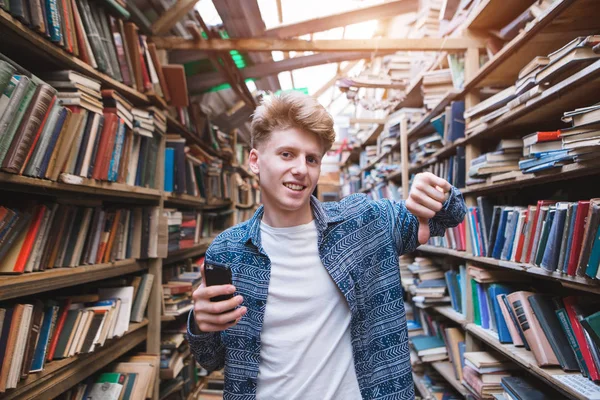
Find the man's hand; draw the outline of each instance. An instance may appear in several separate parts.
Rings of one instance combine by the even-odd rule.
[[[217,332],[225,330],[236,325],[247,311],[246,307],[235,308],[243,302],[243,297],[239,295],[228,300],[217,302],[211,302],[210,299],[217,296],[233,294],[236,290],[233,285],[218,285],[207,287],[204,276],[204,265],[201,266],[202,278],[202,283],[194,292],[192,296],[194,303],[194,315],[197,326],[201,332]]]
[[[410,212],[417,217],[419,221],[418,240],[420,244],[424,244],[429,240],[430,234],[428,222],[436,213],[442,209],[443,204],[446,200],[451,189],[451,185],[445,180],[436,176],[428,172],[416,174],[405,205]]]

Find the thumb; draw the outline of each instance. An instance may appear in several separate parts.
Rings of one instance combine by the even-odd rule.
[[[424,218],[418,218],[419,224],[418,234],[418,238],[419,244],[426,244],[430,237],[429,223],[428,225],[429,220]]]

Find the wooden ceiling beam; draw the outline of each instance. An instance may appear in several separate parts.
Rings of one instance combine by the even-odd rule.
[[[266,37],[281,38],[290,38],[327,30],[376,19],[387,18],[394,16],[418,11],[418,0],[396,0],[388,2],[332,15],[317,18],[292,24],[282,25],[267,30],[263,33]]]
[[[166,33],[172,29],[175,24],[181,20],[187,13],[193,9],[198,0],[178,0],[177,3],[168,9],[152,24],[151,28],[153,35],[158,35]]]
[[[372,53],[364,52],[350,52],[348,53],[320,53],[307,56],[303,56],[287,59],[280,61],[253,65],[240,70],[239,72],[244,79],[254,78],[258,79],[284,72],[302,68],[338,62],[358,60],[371,57]],[[188,76],[188,87],[191,92],[201,92],[210,88],[226,82],[221,74],[216,72]]]
[[[279,51],[343,52],[360,51],[364,52],[379,51],[436,51],[461,52],[469,48],[486,48],[483,39],[464,37],[446,38],[411,38],[393,39],[387,38],[363,39],[316,40],[310,41],[295,39],[255,38],[211,39],[202,41],[190,40],[179,37],[159,37],[155,36],[151,39],[159,49],[174,50],[208,51],[219,52],[235,50],[243,52],[250,51],[266,52]]]

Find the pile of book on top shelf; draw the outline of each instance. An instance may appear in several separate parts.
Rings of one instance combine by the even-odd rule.
[[[571,276],[578,276],[598,279],[598,271],[600,263],[600,238],[598,234],[600,218],[600,199],[594,199],[575,202],[559,202],[541,199],[537,204],[525,207],[492,205],[486,197],[478,197],[478,207],[468,207],[468,220],[472,234],[470,238],[474,255],[492,257],[497,259],[530,264],[548,271]]]
[[[152,398],[154,387],[153,383],[158,379],[159,371],[159,356],[154,354],[140,353],[129,356],[125,356],[121,358],[115,363],[81,382],[58,397],[57,400],[74,400],[97,399],[101,398],[108,400],[131,399],[137,399]]]
[[[18,204],[6,204],[0,207],[0,234],[3,239],[0,245],[0,274],[14,274],[38,271],[62,267],[73,267],[106,263],[127,259],[152,258],[167,253],[159,241],[159,207],[139,207],[131,208],[109,207],[98,204],[94,206],[79,206],[72,204],[44,203],[34,203],[29,201]]]
[[[61,3],[49,2],[45,7],[25,6],[21,3],[0,2],[0,7],[5,9],[35,32],[91,66],[118,81],[143,93],[151,92],[170,100],[167,78],[169,66],[161,66],[158,53],[155,44],[147,42],[147,36],[139,33],[138,27],[135,23],[127,21],[130,17],[129,10],[134,9],[139,13],[134,4],[121,1],[106,1],[100,2],[85,0],[74,0]],[[46,13],[51,13],[53,18],[46,17]]]
[[[421,88],[423,96],[423,103],[426,109],[431,110],[447,95],[447,93],[454,89],[451,71],[450,69],[442,69],[426,72],[423,75],[423,82]]]
[[[410,283],[407,278],[404,282],[406,291],[411,293],[414,304],[420,306],[426,307],[432,305],[447,304],[450,300],[445,279],[444,270],[431,259],[426,257],[415,257],[413,262],[406,267],[413,275],[413,279]]]
[[[98,351],[111,339],[123,336],[129,329],[130,322],[142,322],[151,291],[154,276],[150,274],[104,282],[97,289],[87,288],[88,292],[98,292],[94,294],[85,294],[47,299],[37,299],[25,302],[20,302],[0,308],[0,324],[2,328],[0,332],[0,394],[9,389],[16,388],[19,382],[31,373],[42,371],[47,362]]]
[[[545,57],[535,57],[521,70],[515,84],[469,109],[465,110],[464,117],[470,119],[466,131],[467,136],[485,131],[490,124],[500,117],[510,112],[524,108],[533,101],[545,91],[580,71],[600,58],[600,53],[594,52],[593,48],[600,43],[600,35],[576,37],[564,46]]]
[[[153,123],[165,119],[163,114],[154,108],[145,111],[136,109],[114,91],[102,91],[100,83],[73,71],[59,71],[46,73],[47,83],[6,58],[0,62],[0,90],[3,94],[0,104],[0,170],[15,174],[70,183],[82,183],[84,178],[155,188],[156,161],[160,137],[164,130],[164,125]],[[152,122],[143,126],[132,116],[141,112],[147,114]]]

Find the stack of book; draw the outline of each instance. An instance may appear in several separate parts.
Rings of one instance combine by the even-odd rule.
[[[489,352],[466,352],[464,355],[464,363],[462,383],[467,389],[481,399],[495,399],[494,394],[502,393],[502,389],[501,382],[502,378],[510,376],[510,371],[516,368],[514,364]]]
[[[141,353],[130,356],[123,357],[103,371],[88,378],[67,391],[57,398],[57,400],[80,400],[100,398],[109,400],[128,399],[142,399],[152,397],[154,385],[153,384],[158,377],[159,373],[159,356],[145,353]]]
[[[117,104],[108,104],[105,110],[100,93],[100,83],[73,71],[61,71],[52,73],[47,76],[60,87],[60,92],[11,61],[0,59],[0,69],[3,73],[0,82],[0,91],[4,92],[0,113],[0,169],[7,172],[56,181],[60,180],[67,183],[82,184],[84,178],[155,188],[154,180],[159,137],[155,134],[143,141],[129,129],[125,109]],[[62,106],[63,102],[71,105]]]
[[[413,274],[414,279],[412,284],[407,288],[413,296],[414,303],[422,307],[437,304],[444,304],[450,302],[450,298],[447,292],[447,287],[445,279],[444,270],[431,259],[423,257],[416,257],[413,263],[407,267]]]
[[[128,286],[105,288],[98,289],[98,293],[72,296],[55,300],[36,300],[29,303],[19,303],[6,307],[0,308],[0,319],[2,326],[0,335],[0,394],[11,388],[16,388],[20,380],[25,379],[30,373],[42,371],[47,362],[96,351],[104,345],[108,339],[122,336],[128,331],[130,322],[140,322],[143,317],[151,290],[153,275],[146,274],[131,279]]]
[[[573,125],[569,128],[560,130],[560,138],[562,141],[562,149],[567,150],[569,156],[573,157],[575,162],[580,163],[591,163],[598,160],[596,156],[598,145],[600,145],[600,104],[595,104],[588,107],[573,110],[565,113],[562,120]]]
[[[164,209],[163,212],[167,218],[168,230],[168,252],[173,252],[180,249],[181,232],[182,218],[182,212],[175,209]]]
[[[4,239],[0,245],[0,273],[11,274],[44,270],[52,268],[108,263],[123,259],[158,257],[158,207],[126,209],[122,208],[88,207],[53,203],[28,206],[0,206],[0,234]]]
[[[523,159],[519,161],[519,167],[523,173],[533,173],[566,164],[572,162],[573,156],[568,156],[568,152],[562,149],[561,137],[561,133],[558,129],[557,131],[539,131],[528,135],[523,138]]]
[[[434,37],[439,37],[440,23],[440,12],[444,2],[440,0],[430,0],[426,2],[421,2],[417,19],[413,29],[415,30],[418,37],[423,37],[427,36]]]
[[[422,362],[429,362],[446,360],[448,357],[448,352],[445,344],[443,340],[437,336],[419,335],[410,338],[410,342]]]
[[[442,69],[427,72],[423,74],[422,92],[423,94],[423,103],[427,109],[431,110],[454,88],[452,78],[451,69]]]
[[[179,281],[180,277],[176,277],[163,285],[164,315],[173,316],[179,316],[188,313],[193,308],[192,299],[192,294],[194,287],[192,283],[187,281]]]
[[[521,109],[532,100],[534,100],[546,90],[573,75],[600,58],[600,54],[594,52],[592,48],[600,43],[600,35],[578,37],[566,44],[561,48],[549,54],[545,57],[535,57],[520,71],[516,83],[494,96],[465,111],[465,118],[471,118],[466,131],[467,136],[484,131],[493,121],[513,110]]]
[[[409,159],[411,164],[417,164],[422,162],[437,151],[443,147],[443,139],[441,135],[437,133],[433,133],[433,134],[426,136],[415,141],[411,143],[409,147],[410,149]]]
[[[492,152],[486,153],[471,160],[470,167],[468,173],[470,179],[466,183],[471,184],[485,182],[489,179],[490,182],[496,182],[504,179],[508,176],[513,176],[515,172],[519,172],[520,166],[519,160],[523,157],[523,141],[520,139],[505,139],[500,141],[496,149]]]
[[[165,380],[175,379],[183,371],[185,364],[185,359],[191,355],[189,345],[185,340],[185,333],[168,331],[170,332],[163,331],[161,337],[160,379]]]

